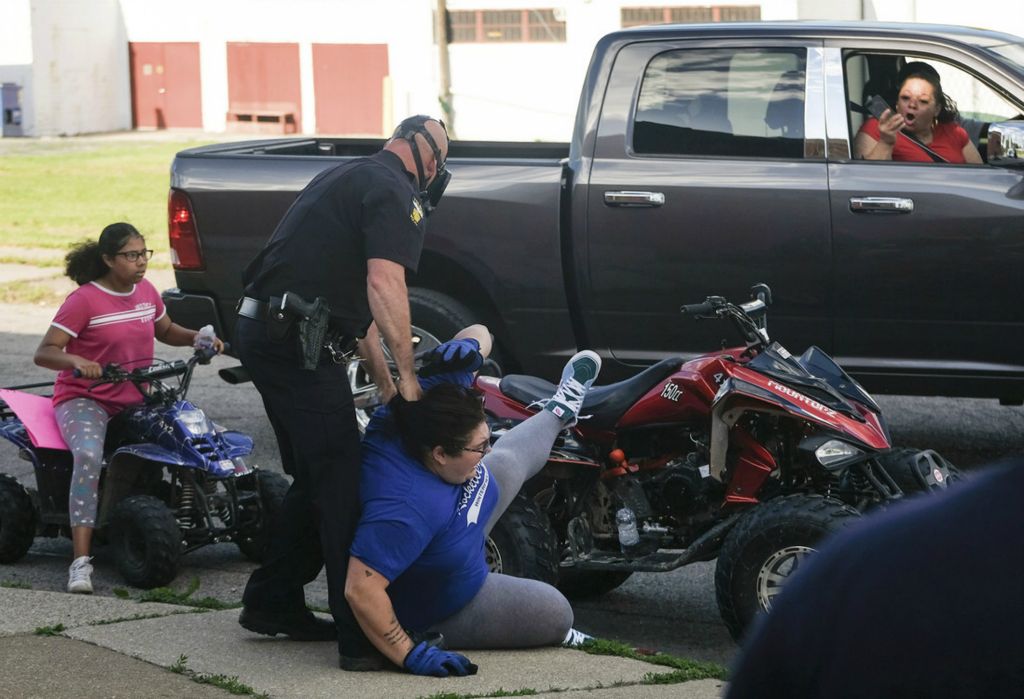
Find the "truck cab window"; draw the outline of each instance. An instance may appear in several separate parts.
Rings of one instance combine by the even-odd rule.
[[[646,67],[636,107],[632,133],[632,149],[638,154],[694,155],[789,158],[803,158],[805,71],[805,51],[789,49],[694,49],[669,51],[655,56]]]
[[[866,120],[872,118],[865,106],[871,96],[878,95],[891,107],[897,104],[899,88],[898,82],[900,71],[910,62],[921,62],[933,68],[940,78],[942,90],[955,104],[958,115],[956,123],[963,128],[984,160],[986,156],[986,144],[988,127],[991,123],[1020,119],[1021,109],[1011,104],[982,80],[958,65],[927,56],[850,52],[844,60],[844,74],[849,102],[849,116],[851,137],[855,138]]]

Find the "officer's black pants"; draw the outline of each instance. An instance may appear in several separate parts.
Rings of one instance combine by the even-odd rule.
[[[360,439],[354,413],[353,400],[344,365],[325,360],[313,371],[303,369],[299,345],[294,329],[282,342],[268,338],[266,323],[239,316],[236,328],[236,349],[260,394],[278,442],[284,470],[294,479],[273,526],[265,563],[251,574],[242,599],[247,607],[276,612],[305,611],[304,585],[314,580],[326,564],[330,610],[338,626],[340,653],[351,656],[364,655],[370,648],[343,596],[349,553],[359,514]]]

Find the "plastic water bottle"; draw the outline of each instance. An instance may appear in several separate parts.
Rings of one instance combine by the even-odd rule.
[[[193,343],[193,347],[200,350],[211,349],[214,345],[214,341],[216,337],[213,326],[208,324],[202,327],[195,336]]]
[[[639,543],[640,539],[636,518],[634,512],[628,507],[623,507],[616,512],[616,519],[620,546],[623,552],[628,554],[634,551]]]

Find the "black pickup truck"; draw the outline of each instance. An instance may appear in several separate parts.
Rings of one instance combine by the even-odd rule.
[[[1024,390],[1024,39],[960,27],[855,23],[754,23],[647,27],[611,33],[597,44],[582,91],[571,144],[455,142],[450,153],[451,186],[430,222],[421,265],[409,279],[414,326],[426,342],[444,338],[471,321],[486,322],[495,333],[504,369],[551,376],[578,347],[593,347],[605,357],[604,380],[619,379],[665,356],[698,354],[719,347],[725,328],[682,319],[678,306],[716,294],[740,298],[753,282],[767,282],[774,292],[773,333],[797,349],[817,343],[870,389],[880,392],[993,397],[1020,404]],[[346,159],[378,150],[380,141],[305,137],[207,146],[178,153],[172,168],[168,223],[178,286],[164,295],[172,318],[195,328],[212,321],[221,336],[230,336],[242,269],[268,238],[295,195],[317,173]],[[878,94],[894,105],[897,73],[910,60],[925,60],[940,72],[944,90],[958,102],[963,123],[986,161],[983,165],[863,161],[850,152],[870,95]]]

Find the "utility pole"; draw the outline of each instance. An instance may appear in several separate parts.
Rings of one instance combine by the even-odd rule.
[[[455,113],[452,101],[449,50],[448,21],[446,0],[436,0],[435,40],[438,47],[439,61],[439,92],[438,99],[444,114],[443,118],[447,127],[450,138],[455,139]]]

